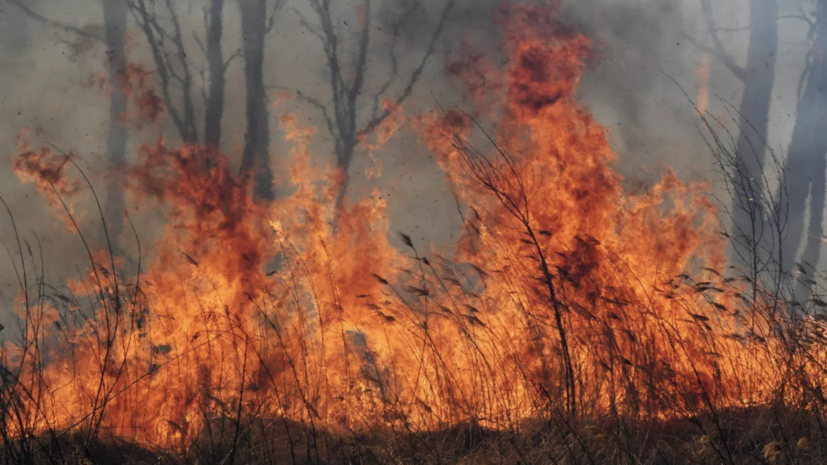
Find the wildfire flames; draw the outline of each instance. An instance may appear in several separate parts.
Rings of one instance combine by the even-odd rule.
[[[145,444],[174,447],[187,445],[216,418],[258,418],[275,423],[285,419],[335,431],[388,427],[427,432],[470,421],[499,430],[558,413],[593,419],[618,411],[631,418],[668,418],[707,408],[743,407],[767,401],[783,372],[756,344],[775,344],[769,324],[755,315],[743,282],[722,276],[725,243],[706,184],[686,184],[670,171],[645,194],[624,193],[606,132],[577,101],[578,82],[589,58],[589,39],[559,26],[556,7],[510,7],[499,11],[508,63],[494,66],[469,46],[447,68],[469,91],[462,110],[437,108],[431,115],[395,115],[394,124],[411,126],[438,160],[462,208],[465,229],[453,257],[440,257],[402,234],[403,250],[390,246],[386,202],[377,195],[335,207],[339,177],[335,169],[315,167],[307,150],[314,132],[286,114],[279,126],[293,147],[288,182],[294,193],[271,202],[257,201],[220,152],[192,144],[170,149],[163,140],[140,147],[136,163],[123,174],[132,204],[162,211],[168,222],[149,263],[128,267],[105,251],[91,251],[87,277],[69,284],[74,295],[35,298],[24,288],[17,305],[22,318],[37,308],[38,322],[24,328],[26,341],[50,340],[49,344],[10,344],[3,350],[7,366],[22,366],[14,394],[28,416],[4,421],[21,432],[86,428]],[[82,190],[71,176],[69,159],[45,149],[36,152],[22,142],[14,168],[22,180],[37,182],[54,207]]]
[[[710,63],[709,54],[704,53],[698,68],[699,87],[698,91],[696,108],[699,114],[703,115],[707,112],[709,104],[709,89],[710,67]]]

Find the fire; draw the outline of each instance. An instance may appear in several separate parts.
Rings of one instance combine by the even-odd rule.
[[[72,165],[75,155],[71,153],[56,155],[49,149],[34,150],[30,145],[28,128],[17,136],[17,156],[13,162],[14,171],[22,181],[34,183],[39,194],[45,198],[50,206],[64,221],[71,232],[71,220],[67,215],[76,215],[71,206],[62,203],[61,198],[70,197],[80,191],[80,182],[66,176],[67,169]]]
[[[705,409],[743,406],[765,401],[780,374],[754,341],[773,344],[767,324],[747,311],[741,283],[723,277],[724,248],[706,183],[684,183],[671,171],[642,195],[624,193],[605,129],[576,100],[576,90],[591,50],[588,38],[559,27],[557,6],[509,7],[499,11],[509,65],[497,68],[467,49],[448,70],[465,81],[470,97],[464,110],[444,109],[407,120],[440,163],[464,209],[465,228],[453,260],[427,251],[403,234],[404,251],[390,246],[386,203],[377,194],[335,210],[339,172],[312,164],[308,147],[314,131],[285,114],[279,124],[292,148],[288,181],[293,193],[270,203],[259,202],[218,151],[191,144],[171,149],[163,139],[140,147],[137,163],[124,174],[133,204],[161,212],[168,224],[153,246],[149,263],[139,254],[135,273],[105,252],[93,254],[85,279],[70,286],[76,294],[41,300],[42,316],[26,335],[26,340],[49,339],[50,344],[7,347],[9,366],[22,366],[16,396],[27,416],[4,420],[20,434],[77,429],[169,448],[188,448],[202,433],[229,418],[239,424],[284,419],[334,431],[366,431],[378,427],[427,432],[470,421],[503,430],[560,413],[590,419],[620,412],[631,418],[669,418]],[[49,199],[73,194],[78,187],[67,172],[67,158],[21,145],[15,168],[23,181],[36,181]],[[21,316],[33,304],[20,300]],[[394,114],[392,127],[402,124],[400,114]]]
[[[705,340],[705,333],[731,330],[732,319],[693,299],[678,303],[675,293],[680,284],[667,282],[691,267],[723,268],[722,243],[715,232],[714,207],[704,195],[707,185],[686,185],[670,172],[644,196],[625,195],[611,164],[615,157],[607,141],[606,133],[575,100],[577,83],[589,51],[586,37],[558,33],[553,10],[507,9],[506,46],[511,52],[512,66],[500,80],[507,83],[507,97],[485,151],[471,145],[476,127],[482,126],[475,115],[452,110],[423,121],[429,149],[438,155],[463,203],[473,208],[462,249],[464,262],[498,264],[486,270],[494,283],[487,285],[482,297],[510,333],[503,340],[525,340],[510,348],[518,356],[512,369],[552,392],[554,400],[569,397],[568,404],[607,408],[615,403],[658,411],[666,400],[648,393],[646,386],[669,379],[678,380],[671,402],[695,402],[697,376],[704,389],[726,391],[724,386],[712,386],[718,366],[689,335]],[[551,374],[549,366],[583,367],[563,381],[559,368]],[[675,336],[689,341],[681,352],[667,349]],[[696,376],[685,371],[689,355],[701,368]],[[614,398],[617,385],[626,385],[624,398]],[[592,391],[578,394],[575,385],[596,386]],[[724,307],[729,299],[723,294],[712,302]],[[488,64],[476,63],[489,74],[494,68]]]
[[[160,120],[167,111],[162,100],[151,87],[150,81],[154,73],[146,70],[142,64],[128,62],[118,78],[118,89],[123,92],[136,109],[129,109],[121,116],[122,122],[136,122],[140,124],[146,123],[153,124]],[[103,90],[108,96],[113,90],[109,85],[107,73],[101,72],[90,75],[84,83],[85,86],[93,87]]]
[[[703,53],[701,57],[701,63],[700,63],[697,71],[699,82],[699,87],[696,102],[696,107],[699,114],[704,115],[707,111],[709,103],[709,89],[710,67],[710,59],[708,53]]]
[[[153,73],[146,71],[142,65],[133,63],[129,63],[120,78],[120,84],[127,97],[131,98],[139,114],[138,118],[131,118],[127,115],[123,115],[125,120],[136,120],[145,121],[151,124],[159,120],[165,114],[165,108],[161,99],[149,85],[149,81]]]

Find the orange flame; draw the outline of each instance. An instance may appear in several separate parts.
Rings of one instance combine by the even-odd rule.
[[[699,64],[698,71],[699,86],[696,107],[699,114],[704,115],[707,111],[709,103],[709,89],[710,67],[710,63],[709,54],[703,53],[701,57],[701,63]]]
[[[64,204],[62,200],[67,201],[80,190],[79,181],[68,177],[66,171],[71,165],[74,154],[55,154],[52,150],[45,148],[36,151],[31,146],[29,140],[29,131],[27,129],[16,136],[18,156],[13,161],[13,168],[19,179],[26,183],[34,183],[38,193],[46,199],[49,205],[60,218],[66,223],[67,231],[72,232],[73,228],[70,216],[80,217],[69,203]]]
[[[503,430],[565,408],[584,416],[615,412],[662,417],[693,411],[708,402],[733,407],[766,400],[768,386],[779,377],[768,358],[749,344],[768,335],[767,325],[743,312],[742,288],[713,271],[724,267],[724,243],[715,230],[715,208],[706,196],[707,184],[684,184],[670,171],[645,194],[624,193],[606,132],[576,100],[577,87],[589,53],[589,39],[559,27],[557,6],[501,8],[499,17],[510,58],[507,68],[493,67],[482,54],[464,53],[448,70],[463,79],[470,91],[467,111],[452,109],[409,121],[441,165],[463,207],[465,224],[455,260],[424,252],[404,234],[405,253],[389,246],[386,202],[375,195],[334,211],[339,174],[333,168],[313,166],[308,147],[314,133],[287,114],[279,122],[292,148],[289,180],[294,192],[267,205],[254,200],[244,182],[232,174],[223,153],[192,144],[170,149],[163,140],[139,148],[139,162],[125,174],[133,201],[159,209],[168,222],[148,265],[131,277],[103,253],[94,256],[86,279],[71,288],[93,304],[66,295],[49,304],[41,325],[55,341],[41,358],[50,360],[36,382],[21,387],[21,401],[29,415],[17,429],[105,428],[110,434],[165,447],[187,447],[211,422],[224,418],[280,418],[348,431],[379,427],[425,432],[468,421]],[[23,146],[16,164],[20,177],[75,189],[66,179],[65,166]],[[9,349],[8,357],[31,375],[37,355],[23,344]],[[388,131],[400,122],[396,107]]]

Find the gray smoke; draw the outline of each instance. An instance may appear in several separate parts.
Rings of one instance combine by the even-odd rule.
[[[698,132],[694,110],[672,78],[694,98],[697,92],[701,50],[693,41],[709,44],[709,34],[697,0],[566,0],[562,19],[595,39],[598,48],[579,95],[600,122],[611,128],[612,141],[619,154],[618,168],[634,186],[652,184],[660,166],[674,166],[685,179],[710,179],[711,158]],[[34,230],[57,264],[82,263],[77,239],[66,233],[30,186],[21,186],[9,168],[17,132],[28,125],[36,145],[47,142],[81,154],[88,167],[103,166],[109,103],[102,89],[86,85],[91,77],[105,73],[106,49],[96,38],[104,36],[101,0],[0,0],[0,143],[3,167],[0,194],[10,205],[23,232]],[[391,202],[393,228],[407,232],[420,244],[444,244],[457,234],[459,223],[456,207],[437,165],[410,134],[402,132],[379,155],[385,171],[381,179],[368,179],[361,173],[372,163],[363,151],[355,155],[351,168],[352,182],[351,196],[369,195],[373,187]],[[399,96],[430,43],[447,0],[375,0],[362,119],[367,119],[372,96],[388,82],[386,97]],[[263,76],[270,92],[300,92],[325,107],[332,98],[324,49],[317,35],[320,31],[308,0],[288,0],[276,14],[265,43]],[[433,109],[435,100],[450,103],[457,84],[445,79],[444,63],[463,38],[473,40],[483,49],[495,50],[500,38],[491,20],[498,0],[457,0],[432,56],[404,106],[411,113]],[[225,0],[222,47],[227,63],[221,146],[237,164],[244,142],[246,97],[244,67],[235,52],[243,45],[237,0]],[[780,45],[770,129],[771,142],[775,148],[786,148],[795,114],[796,89],[807,49],[801,24],[779,20]],[[209,0],[173,1],[194,86],[192,104],[198,130],[203,129],[207,63],[200,47],[205,37],[204,10]],[[747,0],[713,4],[721,41],[735,62],[744,63],[748,45],[743,27],[750,25]],[[335,0],[335,26],[341,35],[342,63],[352,67],[358,47],[359,0]],[[333,141],[325,126],[324,114],[309,100],[282,103],[318,129],[313,149],[319,161],[334,159]],[[712,56],[710,86],[713,115],[723,114],[716,94],[737,106],[743,84]],[[130,16],[128,34],[129,59],[155,69],[152,54],[134,16]],[[137,144],[165,134],[172,144],[179,140],[175,125],[167,118],[158,126],[129,131],[128,157],[132,155]],[[289,148],[282,143],[277,121],[271,113],[270,150],[275,170],[283,169],[278,160]],[[0,284],[7,300],[14,295],[13,273],[0,273]],[[0,237],[9,242],[12,236],[8,220],[0,220]],[[175,49],[167,43],[172,69],[182,72]],[[181,103],[181,84],[173,82],[169,89],[174,101]],[[782,15],[798,12],[798,6],[782,2]],[[159,23],[168,29],[172,24],[159,5]],[[96,219],[90,205],[84,204],[89,224]],[[156,228],[147,226],[139,232],[151,237]]]

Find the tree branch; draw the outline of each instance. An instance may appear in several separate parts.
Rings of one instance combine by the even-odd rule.
[[[722,61],[728,69],[740,79],[742,80],[746,79],[746,70],[736,64],[731,56],[726,50],[722,42],[717,34],[717,26],[713,14],[711,4],[709,0],[699,0],[702,10],[704,19],[708,28],[708,34],[712,37],[713,47],[709,48],[702,45],[686,34],[682,34],[686,39],[693,43],[699,48]]]
[[[418,66],[412,73],[405,88],[395,101],[393,106],[397,106],[404,102],[411,94],[415,85],[419,80],[424,69],[435,50],[437,41],[441,34],[449,13],[456,0],[449,0],[442,13],[440,19],[428,45],[426,52]],[[376,129],[390,114],[390,110],[385,109],[382,113],[372,118],[359,133],[360,136],[365,135]],[[375,98],[378,100],[380,94]]]
[[[746,79],[746,70],[742,67],[736,64],[732,58],[732,57],[726,54],[721,54],[720,50],[702,44],[686,34],[682,32],[681,36],[700,50],[714,57],[719,60],[738,78],[742,80]]]
[[[38,13],[31,8],[23,0],[5,0],[21,9],[28,17],[37,22],[68,33],[76,34],[83,37],[91,39],[97,42],[104,43],[104,39],[102,35],[95,34],[83,29],[50,19]]]
[[[275,16],[277,11],[281,9],[284,5],[286,0],[275,0],[266,20],[265,34],[268,34],[272,29],[275,23]]]

